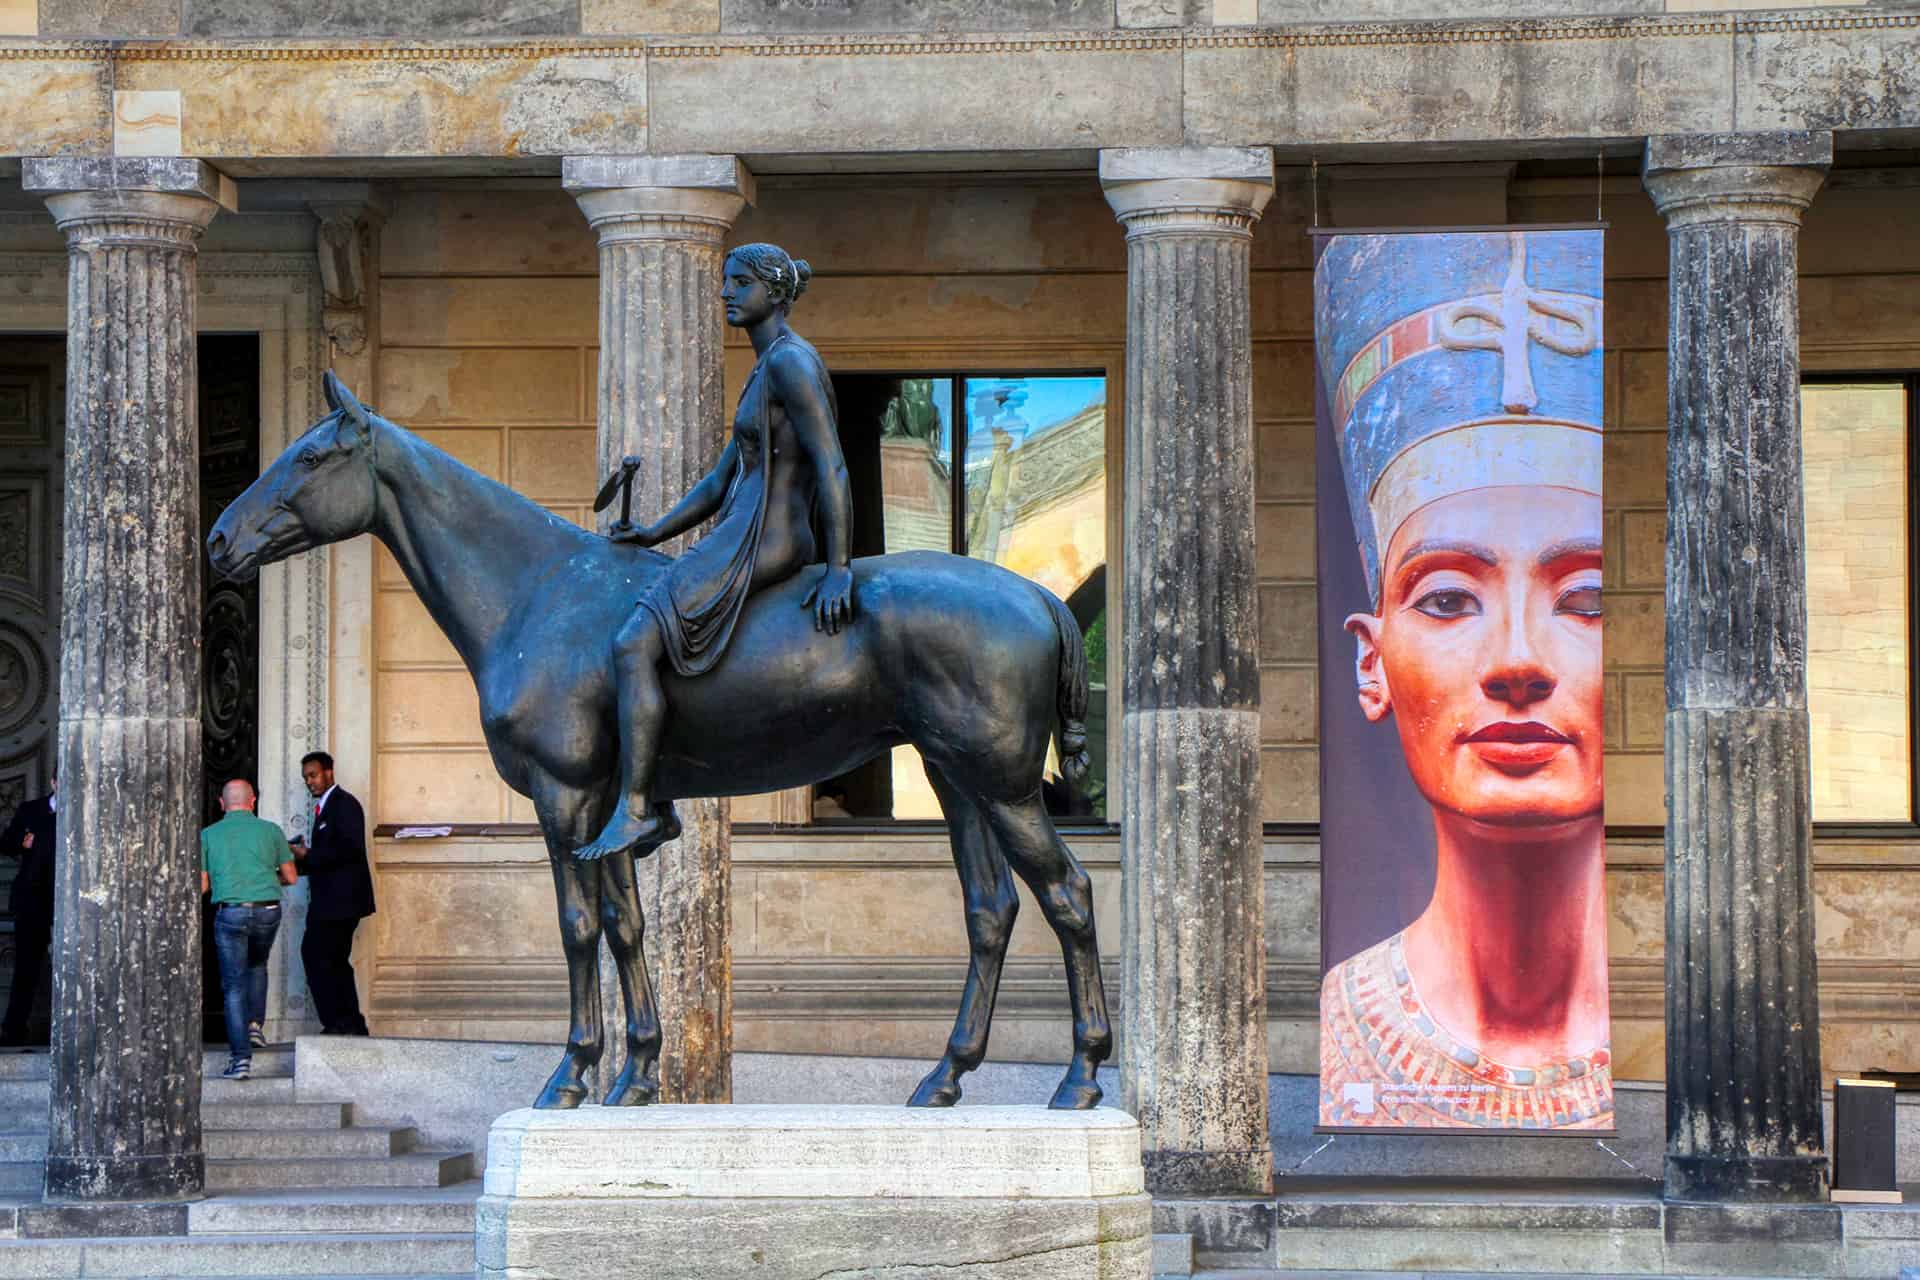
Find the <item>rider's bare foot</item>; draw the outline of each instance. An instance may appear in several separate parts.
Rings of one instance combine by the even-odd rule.
[[[658,845],[667,826],[656,809],[649,809],[643,817],[633,817],[626,803],[620,803],[599,836],[592,842],[575,850],[574,857],[580,860],[595,860],[624,853],[640,844]]]

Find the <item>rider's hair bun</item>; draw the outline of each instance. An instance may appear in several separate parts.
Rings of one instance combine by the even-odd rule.
[[[810,265],[805,259],[791,259],[797,278],[791,290],[791,298],[796,299],[805,292],[813,273]]]

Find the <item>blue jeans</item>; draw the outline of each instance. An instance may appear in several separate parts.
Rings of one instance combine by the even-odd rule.
[[[249,1023],[264,1022],[268,979],[268,958],[281,921],[281,907],[223,903],[215,914],[215,941],[224,1000],[224,1015],[232,1059],[251,1059]]]

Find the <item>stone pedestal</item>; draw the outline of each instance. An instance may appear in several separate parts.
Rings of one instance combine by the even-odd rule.
[[[25,186],[42,192],[70,247],[65,555],[58,771],[60,779],[47,1196],[88,1201],[164,1200],[198,1195],[205,1183],[201,1122],[201,981],[198,834],[201,823],[201,569],[195,327],[197,238],[222,206],[232,207],[232,183],[196,159],[62,159],[26,160]]]
[[[1649,141],[1644,182],[1671,229],[1667,575],[1666,579],[1667,1195],[1682,1201],[1819,1200],[1828,1180],[1821,1125],[1817,984],[1812,902],[1797,257],[1798,227],[1832,157],[1830,133],[1653,138]]]
[[[1158,1194],[1263,1194],[1272,1184],[1267,1097],[1249,274],[1251,229],[1273,191],[1271,152],[1256,147],[1102,152],[1099,171],[1105,195],[1126,229],[1129,254],[1125,450],[1124,694],[1120,769],[1123,890],[1121,1067],[1124,1105],[1141,1119],[1148,1184]]]
[[[724,399],[723,314],[719,298],[725,234],[754,195],[753,176],[731,155],[566,157],[562,183],[576,198],[599,238],[600,282],[598,445],[599,479],[611,474],[629,453],[643,459],[633,481],[633,517],[639,522],[664,514],[713,467],[726,443],[729,417]],[[639,891],[647,929],[646,945],[662,1021],[661,1098],[671,1102],[725,1102],[730,1096],[731,1059],[730,912],[730,815],[725,799],[678,801],[683,836],[638,865]],[[616,974],[603,946],[601,972],[603,1009],[617,1009]],[[611,1034],[605,1064],[611,1071],[618,1039]],[[671,554],[684,548],[685,536],[659,548]],[[620,515],[617,505],[602,514],[601,529]],[[609,1029],[622,1026],[622,1017],[609,1013]]]
[[[494,1123],[476,1229],[477,1275],[494,1280],[597,1280],[610,1275],[643,1274],[654,1280],[814,1280],[821,1277],[950,1275],[975,1280],[1148,1280],[1151,1249],[1151,1202],[1143,1191],[1138,1128],[1128,1115],[1111,1109],[1074,1113],[1023,1107],[965,1107],[944,1111],[883,1107],[659,1106],[645,1109],[589,1108],[571,1112],[513,1111]]]

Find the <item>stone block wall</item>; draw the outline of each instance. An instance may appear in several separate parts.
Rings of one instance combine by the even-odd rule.
[[[1126,262],[1121,235],[1090,176],[1024,178],[767,178],[735,238],[781,242],[821,269],[794,320],[836,369],[1105,368],[1117,451]],[[394,185],[382,242],[381,410],[583,524],[592,488],[596,262],[592,238],[571,200],[544,182]],[[966,961],[961,909],[942,836],[906,828],[897,836],[738,835],[735,844],[737,1042],[743,1049],[931,1054],[945,1038]],[[1661,823],[1666,236],[1635,179],[1608,179],[1603,194],[1608,231],[1607,644],[1609,822],[1643,828]],[[1255,238],[1253,310],[1265,818],[1275,823],[1317,819],[1310,182],[1288,170]],[[373,985],[373,1019],[383,1031],[482,1038],[553,1037],[565,1004],[544,852],[533,838],[382,842]],[[527,822],[528,807],[495,780],[480,742],[470,684],[383,554],[376,608],[376,822]],[[1920,958],[1920,844],[1859,838],[1819,842],[1817,886],[1829,1070],[1920,1064],[1920,1017],[1907,1006]],[[1920,240],[1908,230],[1914,190],[1841,177],[1810,213],[1802,258],[1807,362],[1810,369],[1910,368],[1920,363]],[[1513,179],[1506,165],[1321,171],[1321,222],[1355,226],[1421,222],[1579,221],[1594,216],[1593,180]],[[1658,834],[1614,839],[1609,850],[1616,1051],[1623,1078],[1657,1078],[1662,1070],[1662,855]],[[1276,1070],[1312,1070],[1318,981],[1318,845],[1311,836],[1273,835],[1267,842],[1270,1037]],[[1055,946],[1031,908],[1019,921],[993,1050],[1000,1057],[1057,1058],[1067,1034]],[[1117,840],[1097,834],[1070,841],[1094,873],[1109,964],[1118,957]],[[727,380],[736,395],[752,353],[730,333]],[[737,801],[736,821],[768,821],[770,805]]]

